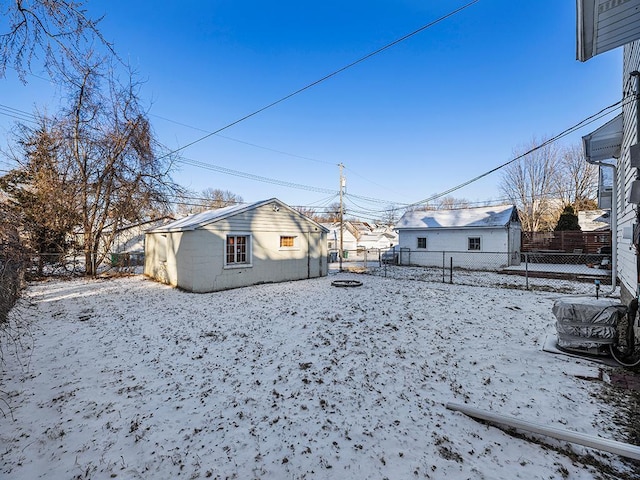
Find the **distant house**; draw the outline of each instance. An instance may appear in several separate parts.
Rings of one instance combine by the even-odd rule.
[[[154,279],[189,291],[204,293],[264,283],[280,282],[327,276],[326,229],[277,199],[273,198],[264,201],[227,207],[195,214],[146,232],[144,274]]]
[[[390,227],[381,227],[375,224],[371,224],[366,222],[346,222],[347,228],[353,233],[357,240],[358,249],[379,249],[386,250],[397,243],[397,233]]]
[[[578,211],[578,222],[582,232],[607,231],[611,229],[610,218],[610,211],[596,209],[598,210]]]
[[[399,263],[426,266],[442,266],[444,256],[447,262],[450,256],[458,266],[473,268],[495,268],[519,264],[520,259],[521,226],[516,207],[511,205],[500,206],[450,210],[414,211],[405,213],[396,225],[399,235],[399,244],[396,250]]]
[[[322,226],[327,229],[327,247],[329,252],[337,252],[340,248],[340,244],[341,232],[340,223],[336,222],[334,223],[322,223]],[[346,226],[347,222],[344,222],[344,226],[342,234],[342,240],[343,250],[352,251],[357,249],[357,239],[350,230]]]
[[[397,244],[397,233],[390,227],[382,227],[364,222],[345,221],[342,236],[343,251],[351,252],[346,255],[353,257],[353,255],[364,250],[386,250]],[[340,223],[322,223],[328,230],[327,241],[327,245],[329,253],[336,252],[340,249]]]
[[[104,258],[111,266],[134,266],[143,265],[144,257],[144,249],[145,231],[151,229],[161,226],[174,220],[170,215],[149,220],[130,223],[114,230],[112,226],[108,226],[103,229],[99,242],[98,249],[99,256]],[[76,230],[69,236],[68,240],[76,249],[80,250],[84,248],[84,242],[85,236],[83,230]]]
[[[175,220],[173,217],[167,216],[164,217],[128,225],[116,230],[113,237],[109,251],[111,266],[120,266],[143,265],[144,259],[144,249],[145,231],[159,227]],[[111,236],[111,229],[106,229],[104,235],[108,237]]]

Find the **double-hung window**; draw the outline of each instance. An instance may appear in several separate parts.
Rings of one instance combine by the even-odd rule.
[[[420,249],[426,249],[427,247],[427,241],[426,237],[417,237],[417,248]]]
[[[251,263],[250,246],[250,235],[228,235],[226,242],[226,265],[232,266],[237,265],[248,265]]]

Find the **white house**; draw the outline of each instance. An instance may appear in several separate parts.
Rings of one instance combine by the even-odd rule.
[[[210,292],[263,283],[280,282],[327,276],[326,229],[277,199],[271,199],[250,204],[242,204],[204,212],[192,215],[147,232],[145,242],[145,257],[144,274],[154,279],[193,292]]]
[[[610,220],[610,211],[606,210],[598,209],[597,210],[579,211],[578,214],[578,222],[582,232],[607,231],[611,229]]]
[[[362,254],[363,251],[373,251],[376,256],[380,250],[385,251],[397,244],[397,233],[390,227],[385,226],[381,227],[374,224],[370,224],[363,222],[345,221],[343,226],[342,237],[343,250],[348,258],[354,258]],[[340,223],[322,223],[328,230],[327,240],[328,250],[332,260],[337,262],[337,255],[340,248]]]
[[[120,266],[143,265],[144,253],[144,249],[145,231],[159,227],[175,220],[173,217],[166,216],[164,217],[128,225],[119,229],[114,233],[110,248],[108,252],[110,256],[110,261],[113,266]],[[111,236],[111,230],[106,228],[105,236]],[[101,248],[105,249],[105,247],[101,245]]]
[[[398,243],[398,235],[392,230],[388,230],[382,231],[377,229],[371,230],[373,231],[362,233],[358,241],[358,246],[365,249],[382,250],[387,250]]]
[[[450,210],[414,211],[405,213],[396,225],[399,235],[399,247],[396,251],[399,263],[426,266],[441,266],[452,258],[455,266],[471,268],[487,268],[491,269],[518,264],[520,259],[521,226],[516,207],[511,205]]]
[[[623,46],[623,66],[621,88],[622,112],[582,139],[586,161],[600,165],[604,176],[613,178],[612,188],[608,190],[601,188],[599,195],[602,209],[609,205],[602,205],[608,200],[611,210],[610,220],[613,239],[612,264],[613,280],[616,272],[621,285],[621,300],[627,304],[638,295],[638,244],[633,241],[637,237],[640,214],[640,184],[638,178],[640,163],[640,126],[638,122],[640,81],[640,0],[613,1],[597,0],[577,0],[577,59],[585,62],[592,57],[609,50]]]
[[[329,252],[337,252],[340,248],[340,240],[341,232],[340,223],[322,223],[321,225],[327,229],[327,247]],[[347,227],[345,222],[345,224],[342,230],[342,238],[343,250],[350,251],[356,250],[358,242],[357,239]]]

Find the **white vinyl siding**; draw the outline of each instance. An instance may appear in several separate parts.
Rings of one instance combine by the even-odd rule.
[[[481,237],[468,237],[468,250],[471,251],[480,251],[481,249]]]

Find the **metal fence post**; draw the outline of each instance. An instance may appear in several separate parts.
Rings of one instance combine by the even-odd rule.
[[[453,257],[450,257],[450,284],[453,284]]]
[[[525,253],[525,276],[526,290],[529,290],[529,286],[528,269],[528,264],[529,254],[527,253]]]
[[[445,251],[443,251],[442,254],[442,282],[445,283],[445,274],[446,264],[445,255]]]

